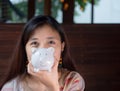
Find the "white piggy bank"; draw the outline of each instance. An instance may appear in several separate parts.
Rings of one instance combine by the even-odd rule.
[[[34,68],[34,71],[37,72],[40,70],[46,70],[51,71],[51,69],[54,63],[54,48],[52,47],[48,47],[50,48],[37,48],[39,49],[34,48],[32,49],[32,53],[31,62]]]

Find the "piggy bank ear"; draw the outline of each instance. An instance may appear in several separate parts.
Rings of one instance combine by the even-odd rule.
[[[49,51],[53,53],[54,53],[54,49],[55,50],[53,47],[49,47],[48,50]]]
[[[31,50],[32,54],[36,52],[37,48],[31,48]]]

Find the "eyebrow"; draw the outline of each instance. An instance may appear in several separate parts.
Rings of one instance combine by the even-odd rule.
[[[58,39],[55,37],[47,37],[47,39]]]
[[[34,40],[38,40],[38,38],[30,38],[30,41]]]
[[[55,39],[60,40],[58,38],[54,37],[48,37],[45,39]],[[37,38],[30,38],[30,41],[37,40],[39,39]]]

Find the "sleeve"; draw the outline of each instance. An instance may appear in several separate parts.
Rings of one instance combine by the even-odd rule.
[[[1,91],[2,91],[24,91],[20,89],[20,90],[19,89],[17,82],[17,78],[15,78],[5,84],[4,85]]]
[[[66,87],[66,90],[64,91],[84,91],[85,88],[85,84],[84,80],[80,74],[76,72],[71,72],[66,79],[65,83]]]
[[[11,81],[7,83],[3,86],[3,87],[1,91],[14,91],[14,83],[15,82]]]

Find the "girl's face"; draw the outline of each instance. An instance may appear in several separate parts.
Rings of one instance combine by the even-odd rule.
[[[65,43],[64,45],[64,41],[62,44],[61,41],[60,37],[58,33],[59,32],[57,32],[52,28],[48,25],[43,25],[45,26],[39,27],[37,29],[36,28],[34,32],[29,39],[26,45],[26,51],[28,59],[29,62],[31,59],[32,53],[31,48],[34,48],[32,47],[37,48],[44,48],[53,47],[55,50],[54,55],[57,60],[60,60],[61,54],[62,50],[63,51]]]

